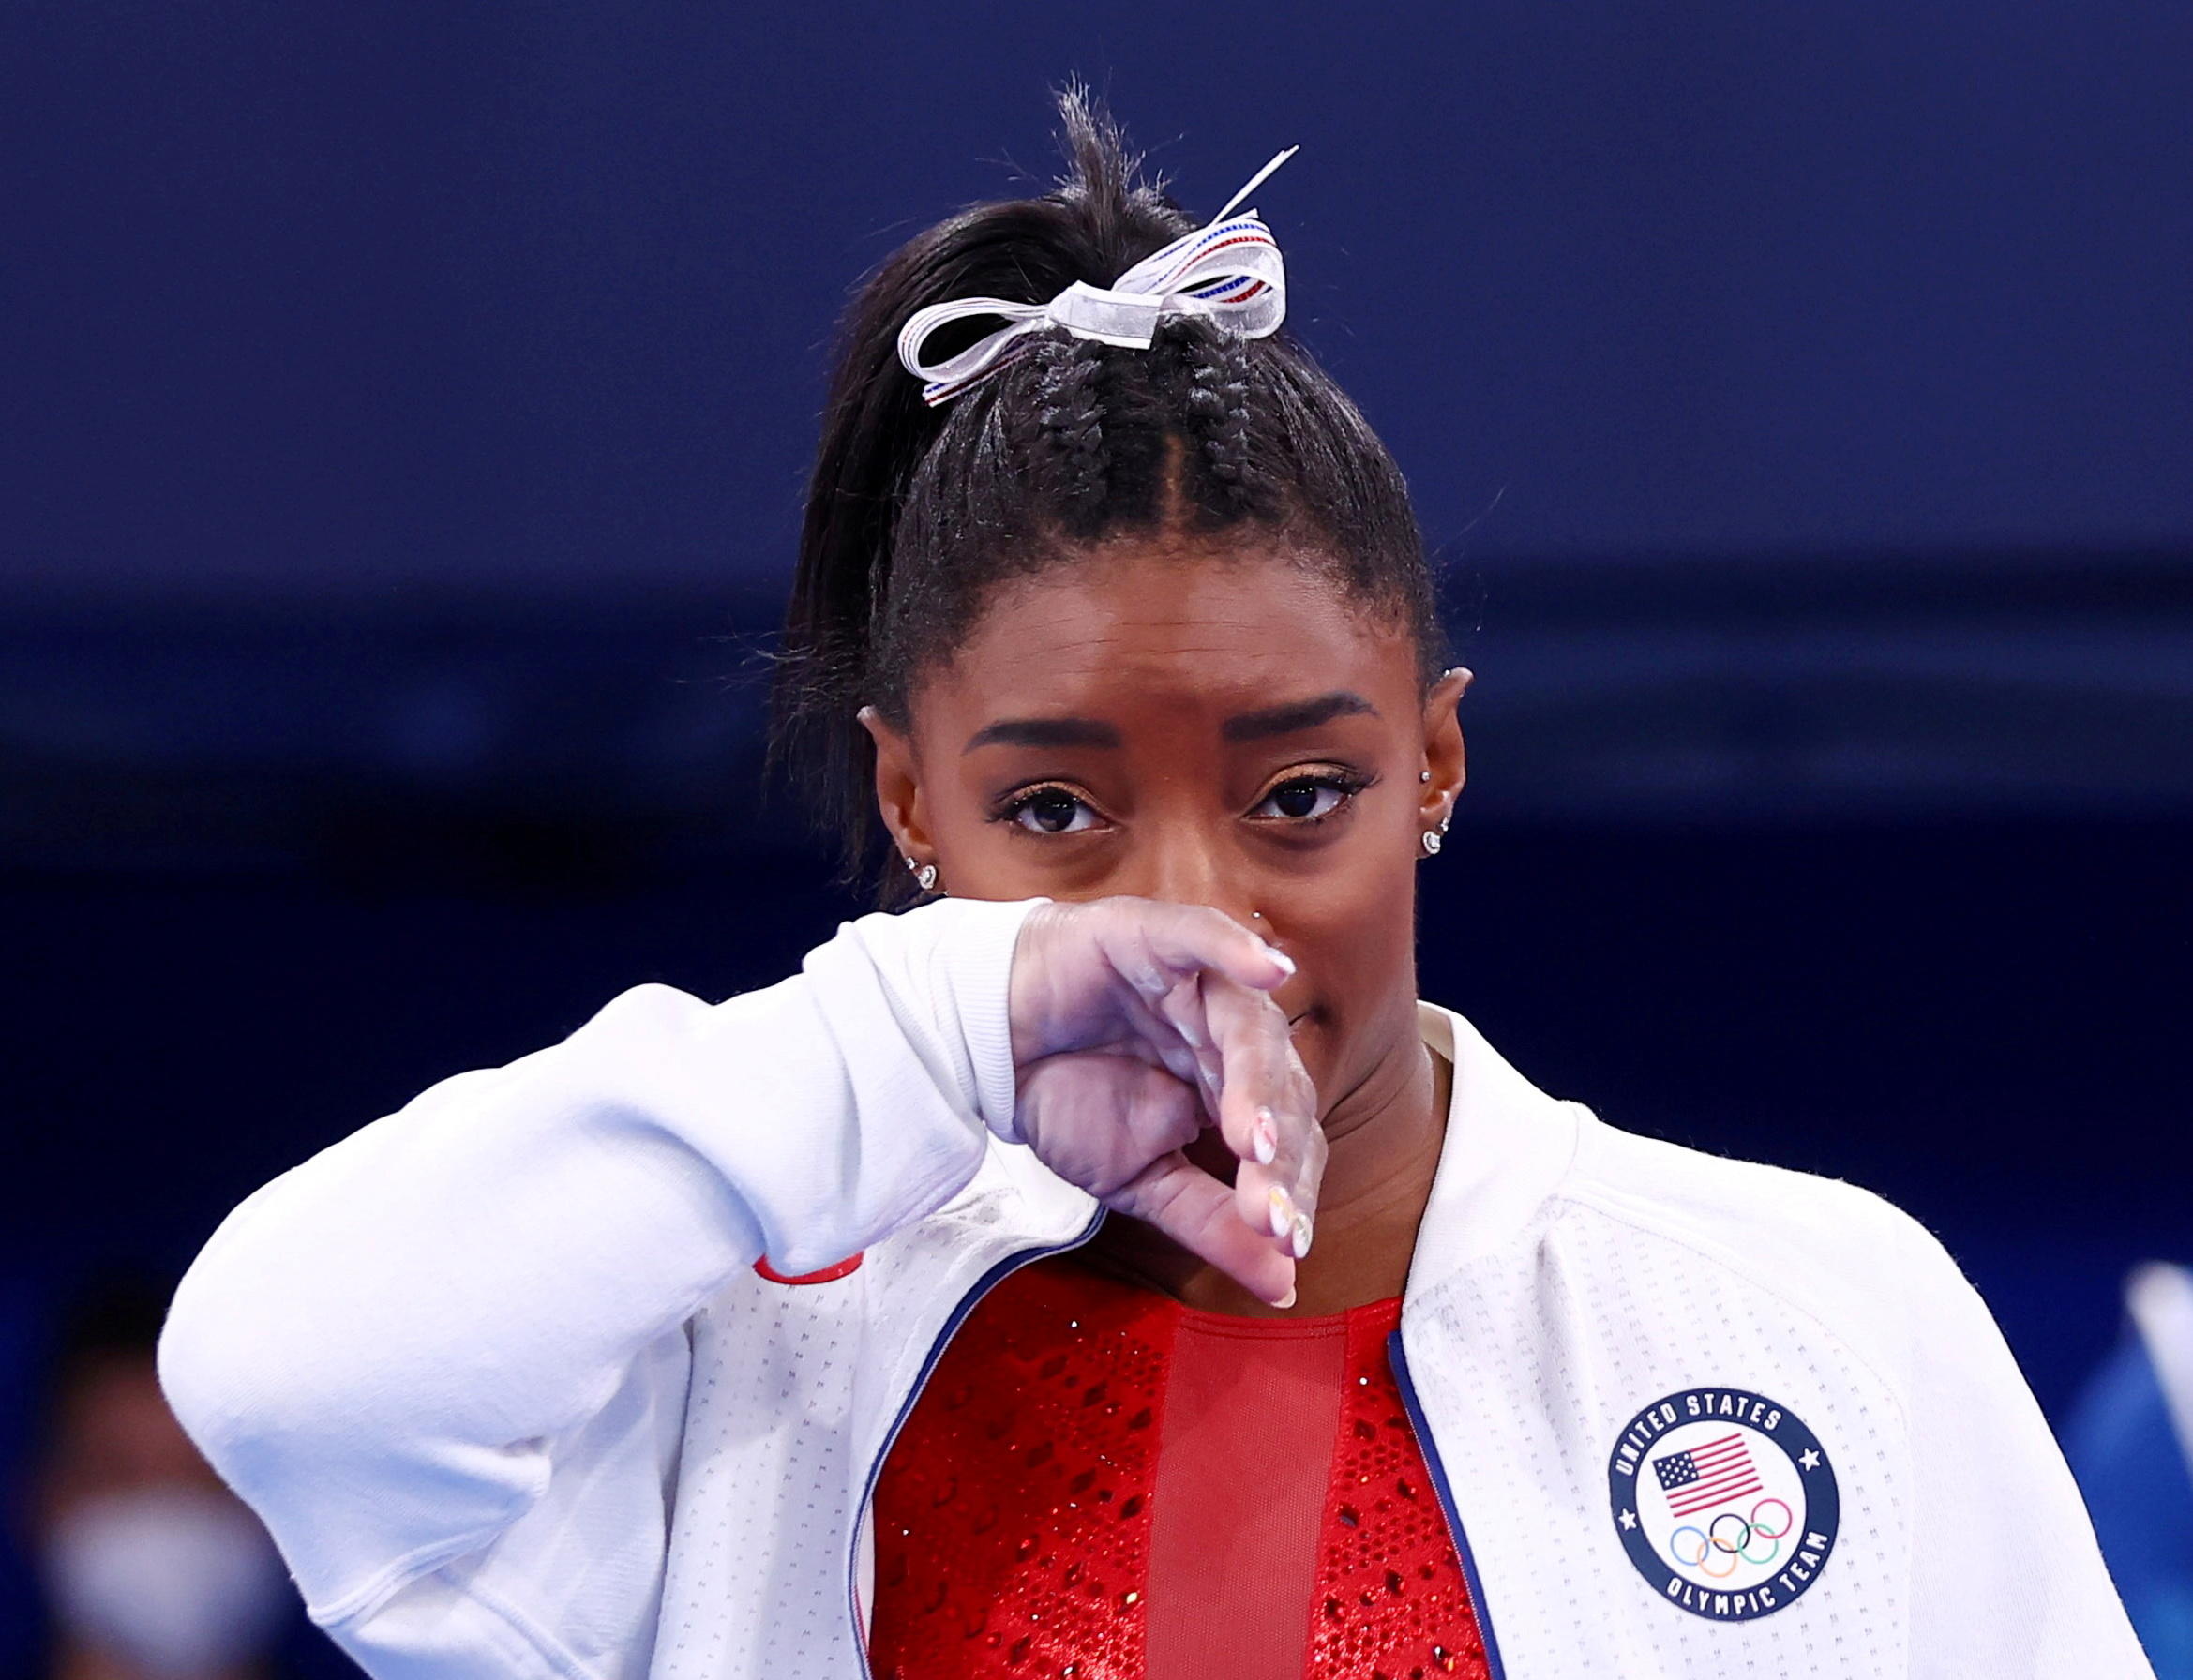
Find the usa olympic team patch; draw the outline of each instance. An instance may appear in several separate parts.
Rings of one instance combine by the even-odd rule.
[[[1702,1388],[1672,1393],[1642,1408],[1623,1429],[1611,1454],[1608,1476],[1613,1520],[1628,1555],[1645,1581],[1670,1603],[1710,1621],[1750,1621],[1788,1607],[1816,1582],[1836,1543],[1840,1502],[1835,1472],[1817,1436],[1784,1405],[1747,1390]]]

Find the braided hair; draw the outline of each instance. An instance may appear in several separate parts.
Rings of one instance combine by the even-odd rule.
[[[948,405],[931,410],[896,357],[896,336],[907,319],[929,304],[980,295],[1043,303],[1077,280],[1101,286],[1197,225],[1140,167],[1113,121],[1081,89],[1059,97],[1069,171],[1057,189],[1034,199],[974,204],[915,237],[890,257],[857,293],[843,331],[807,505],[774,694],[774,745],[844,843],[852,876],[881,862],[882,829],[873,800],[874,747],[855,713],[865,704],[903,729],[919,679],[961,646],[998,584],[1075,560],[1107,540],[1179,531],[1263,540],[1331,578],[1359,608],[1415,638],[1426,683],[1435,679],[1441,652],[1431,575],[1400,469],[1349,398],[1285,332],[1252,341],[1197,318],[1167,320],[1149,349],[1116,349],[1055,329],[1027,337],[1022,352]],[[924,349],[933,357],[956,352],[985,330],[979,321],[939,330]],[[904,895],[904,871],[879,873],[884,903]]]

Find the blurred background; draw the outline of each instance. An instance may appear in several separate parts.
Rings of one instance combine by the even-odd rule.
[[[266,1620],[248,1548],[170,1509],[193,1483],[144,1406],[144,1349],[165,1289],[227,1209],[261,1181],[445,1075],[554,1042],[626,985],[663,980],[712,998],[776,979],[857,905],[793,810],[760,786],[761,665],[786,583],[833,324],[856,276],[959,202],[1039,189],[1051,170],[1048,88],[1073,74],[1097,85],[1192,210],[1212,211],[1281,144],[1304,149],[1257,197],[1289,257],[1291,324],[1348,384],[1408,472],[1445,578],[1474,772],[1449,850],[1424,871],[1425,994],[1462,1009],[1535,1081],[1627,1128],[1863,1182],[1938,1230],[1984,1292],[2084,1478],[2113,1557],[2193,1558],[2183,1411],[2123,1300],[2138,1262],[2193,1261],[2193,14],[2172,0],[1910,0],[1893,7],[1763,8],[1745,0],[1484,0],[1468,7],[1074,8],[401,6],[16,0],[1,18],[0,1061],[7,1077],[0,1223],[0,1675],[98,1675],[340,1672],[313,1638]],[[69,1488],[153,1490],[106,1516],[188,1610],[54,1613],[86,1548]],[[2193,1588],[2158,1576],[2142,1630],[2193,1646]]]

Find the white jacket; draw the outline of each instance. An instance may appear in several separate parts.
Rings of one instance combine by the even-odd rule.
[[[1097,1207],[1001,1136],[1014,1101],[1005,989],[1023,906],[956,901],[848,924],[786,982],[713,1006],[660,985],[625,993],[559,1046],[445,1082],[256,1192],[220,1227],[180,1287],[160,1352],[167,1390],[187,1428],[278,1538],[316,1620],[381,1680],[555,1676],[562,1680],[844,1680],[863,1674],[867,1507],[887,1447],[955,1325],[1008,1269],[1089,1238]],[[1460,1017],[1425,1006],[1424,1034],[1455,1066],[1448,1139],[1406,1288],[1395,1365],[1468,1571],[1495,1673],[1511,1680],[1709,1675],[2098,1680],[2148,1675],[2061,1457],[1985,1306],[1924,1229],[1864,1190],[1630,1136],[1534,1089]],[[819,1272],[859,1251],[864,1262],[834,1282],[788,1284],[759,1275]]]

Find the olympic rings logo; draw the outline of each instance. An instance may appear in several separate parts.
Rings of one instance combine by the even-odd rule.
[[[1754,1503],[1748,1519],[1732,1510],[1716,1515],[1705,1530],[1690,1523],[1675,1529],[1668,1539],[1669,1553],[1677,1565],[1714,1579],[1722,1579],[1734,1574],[1739,1562],[1764,1567],[1779,1555],[1780,1540],[1790,1532],[1795,1516],[1787,1503],[1770,1496]],[[1761,1519],[1770,1507],[1780,1511],[1780,1527],[1770,1526]],[[1696,1554],[1686,1556],[1685,1535],[1696,1538]],[[1752,1545],[1759,1540],[1768,1543],[1764,1555],[1753,1555]]]

